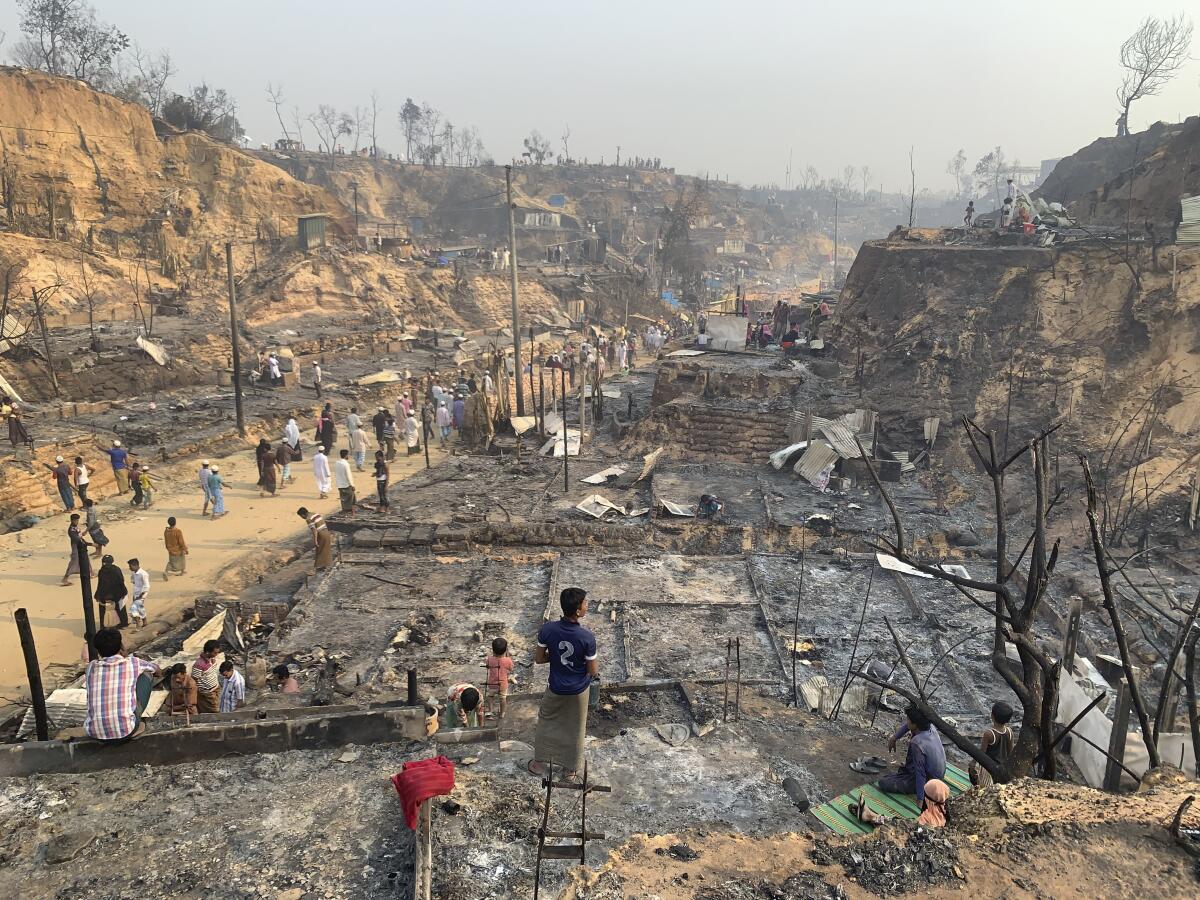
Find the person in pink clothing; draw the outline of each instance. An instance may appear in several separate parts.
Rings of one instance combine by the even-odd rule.
[[[511,674],[513,670],[513,661],[508,651],[508,644],[505,638],[499,637],[493,640],[491,645],[492,653],[486,660],[487,676],[487,691],[489,695],[498,695],[499,703],[498,715],[501,719],[505,718],[507,707],[507,698]]]

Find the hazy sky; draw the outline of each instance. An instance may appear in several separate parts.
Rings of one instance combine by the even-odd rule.
[[[497,162],[519,153],[523,137],[536,127],[561,150],[559,136],[569,122],[572,156],[612,160],[616,151],[656,157],[686,173],[724,173],[744,183],[783,181],[790,149],[796,172],[812,163],[826,176],[866,164],[887,190],[907,189],[909,145],[915,146],[918,187],[948,188],[945,163],[961,146],[972,162],[997,143],[1025,164],[1064,155],[1115,129],[1118,46],[1146,14],[1170,15],[1184,8],[1177,2],[1098,0],[1012,0],[1004,5],[927,0],[905,3],[850,0],[841,3],[685,0],[551,2],[514,0],[505,3],[276,0],[97,0],[97,13],[147,48],[169,48],[179,69],[178,88],[204,79],[235,94],[241,120],[255,145],[280,136],[265,90],[268,80],[283,84],[288,102],[308,111],[325,102],[348,110],[377,89],[385,107],[380,143],[392,151],[403,147],[395,113],[407,96],[439,107],[457,127],[474,124]],[[1140,130],[1158,118],[1173,121],[1200,111],[1200,64],[1194,58],[1162,95],[1134,105],[1131,126]],[[15,3],[0,7],[0,27],[8,33],[4,55],[18,37]]]

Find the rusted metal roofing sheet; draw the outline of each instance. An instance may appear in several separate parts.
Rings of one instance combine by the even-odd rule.
[[[793,471],[809,482],[814,483],[823,470],[838,459],[838,454],[833,448],[823,442],[814,440],[794,466]]]

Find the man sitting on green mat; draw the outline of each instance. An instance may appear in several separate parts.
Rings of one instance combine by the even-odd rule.
[[[906,721],[888,741],[888,750],[895,751],[897,741],[907,733],[911,736],[905,762],[896,773],[884,776],[876,783],[879,789],[890,793],[916,794],[918,808],[922,807],[925,796],[926,781],[944,778],[946,771],[945,753],[936,729],[924,712],[913,704],[906,709]]]

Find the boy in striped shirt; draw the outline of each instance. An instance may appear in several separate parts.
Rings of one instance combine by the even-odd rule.
[[[134,657],[122,656],[122,635],[117,629],[102,629],[94,635],[94,645],[100,658],[89,663],[85,681],[87,692],[87,714],[84,724],[85,732],[95,739],[110,743],[123,743],[142,731],[141,716],[148,702],[153,683],[151,675],[160,671],[156,664]]]

